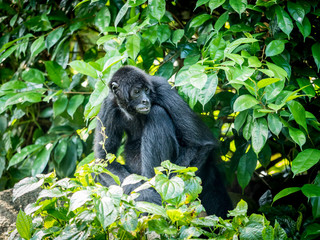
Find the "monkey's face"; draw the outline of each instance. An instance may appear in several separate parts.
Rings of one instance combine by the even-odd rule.
[[[148,87],[141,85],[137,85],[132,88],[130,92],[130,106],[134,108],[135,112],[142,114],[146,114],[145,115],[149,113],[151,108],[150,95],[150,90]]]

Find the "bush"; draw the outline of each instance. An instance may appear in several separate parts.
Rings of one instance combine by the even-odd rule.
[[[198,198],[201,191],[200,179],[194,175],[197,168],[187,168],[178,166],[166,161],[162,163],[160,167],[155,168],[156,176],[151,179],[136,175],[129,175],[120,186],[114,185],[107,188],[94,181],[91,174],[108,173],[106,169],[107,163],[93,162],[79,167],[75,174],[75,178],[65,178],[58,180],[54,173],[27,178],[19,182],[14,189],[14,199],[40,186],[44,189],[40,193],[37,202],[27,206],[24,212],[20,210],[16,223],[18,234],[25,239],[108,239],[112,237],[116,239],[146,239],[147,236],[159,239],[185,239],[198,238],[202,236],[217,239],[234,239],[239,237],[243,239],[286,239],[286,233],[276,221],[274,229],[263,215],[253,214],[247,217],[247,203],[241,200],[235,209],[231,211],[229,215],[232,219],[224,220],[215,216],[199,217],[204,210]],[[162,206],[147,202],[135,201],[141,190],[150,187],[154,188],[160,195],[162,199]],[[139,182],[145,179],[145,183],[128,196],[123,193],[123,186]]]

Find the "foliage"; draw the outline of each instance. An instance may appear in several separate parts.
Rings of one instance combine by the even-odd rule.
[[[159,167],[155,168],[156,176],[151,179],[136,175],[131,175],[126,178],[121,186],[113,185],[108,188],[102,186],[94,181],[91,174],[98,174],[105,171],[106,163],[97,163],[93,161],[89,164],[79,167],[75,174],[75,178],[66,178],[58,180],[54,173],[24,179],[17,184],[14,190],[14,198],[34,189],[35,180],[39,182],[42,188],[36,203],[29,204],[24,212],[20,211],[17,220],[17,232],[24,239],[108,239],[112,236],[116,239],[145,239],[153,233],[157,233],[157,239],[193,239],[201,236],[217,239],[261,239],[286,239],[286,233],[277,222],[273,228],[263,215],[254,214],[247,216],[247,204],[242,199],[235,209],[229,214],[232,219],[224,220],[215,216],[200,217],[199,215],[204,209],[197,198],[201,190],[200,179],[195,174],[196,168],[187,168],[178,166],[166,161]],[[162,206],[147,202],[135,201],[140,190],[153,187],[160,195],[162,199]],[[143,180],[147,180],[130,195],[124,194],[122,187],[127,184],[134,184]]]
[[[319,79],[320,57],[319,22],[320,8],[317,0],[306,1],[298,0],[279,1],[271,0],[209,0],[187,1],[143,0],[75,1],[65,0],[57,2],[50,0],[44,2],[2,0],[0,6],[1,17],[0,60],[0,189],[9,188],[20,179],[55,170],[59,177],[72,176],[79,161],[92,152],[92,131],[95,127],[95,117],[102,101],[108,93],[106,85],[112,75],[120,66],[128,64],[137,66],[149,73],[165,77],[177,87],[180,94],[194,110],[202,114],[203,119],[221,142],[221,154],[224,161],[224,171],[229,184],[234,182],[257,202],[260,196],[269,188],[275,196],[274,204],[283,203],[297,205],[296,198],[284,198],[289,195],[300,196],[304,205],[312,209],[294,221],[306,222],[295,229],[300,234],[304,232],[310,238],[317,238],[320,234],[317,229],[320,215],[319,160],[320,142]]]

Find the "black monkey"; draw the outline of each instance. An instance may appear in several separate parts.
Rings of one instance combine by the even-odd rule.
[[[145,176],[150,178],[154,176],[154,167],[159,166],[161,162],[168,159],[177,165],[186,166],[194,166],[198,168],[197,175],[202,179],[203,189],[200,198],[208,214],[214,214],[225,217],[228,210],[232,207],[231,202],[214,162],[214,156],[218,154],[213,151],[218,146],[208,128],[183,100],[164,78],[148,75],[138,68],[130,66],[124,66],[116,72],[109,83],[110,93],[103,103],[98,116],[105,128],[105,132],[108,137],[105,143],[106,152],[115,154],[120,146],[124,131],[127,136],[124,153],[126,162],[124,166],[114,161],[107,167],[110,171],[118,176],[121,180],[133,173]],[[99,143],[102,139],[100,121],[97,121],[97,127],[95,135],[95,154],[96,158],[104,159],[106,154]],[[152,188],[141,192],[140,199],[144,200],[159,203],[160,199]],[[98,181],[107,187],[115,182],[110,176],[100,174]],[[129,194],[136,186],[124,190]]]

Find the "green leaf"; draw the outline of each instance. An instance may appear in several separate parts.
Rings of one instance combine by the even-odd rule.
[[[276,98],[283,89],[285,84],[285,81],[282,80],[274,83],[267,86],[266,85],[265,92],[265,96],[264,96],[267,101],[268,102],[272,102],[272,100]]]
[[[255,56],[252,56],[248,58],[248,61],[249,67],[256,67],[258,68],[262,66],[262,64],[259,59]]]
[[[6,60],[6,58],[10,56],[18,47],[20,45],[16,45],[14,46],[13,46],[3,53],[0,57],[0,63],[1,63]]]
[[[315,63],[317,67],[319,73],[320,63],[320,42],[318,42],[313,45],[312,46],[312,53]]]
[[[177,45],[177,43],[181,40],[184,35],[184,30],[182,29],[178,29],[174,31],[172,35],[172,42]]]
[[[251,138],[254,122],[254,120],[252,116],[250,115],[248,115],[246,123],[243,128],[243,136],[247,141]]]
[[[27,84],[21,81],[16,80],[12,80],[10,81],[5,83],[1,85],[0,90],[4,91],[7,90],[17,90],[27,88]]]
[[[70,199],[69,212],[73,211],[78,208],[82,206],[87,202],[91,200],[92,200],[91,194],[90,191],[86,190],[82,190],[75,192],[71,197]],[[110,213],[108,211],[105,216]]]
[[[44,182],[44,178],[43,178],[39,180],[37,178],[33,177],[28,177],[23,179],[14,185],[13,194],[13,201],[27,193],[31,192],[41,187]]]
[[[104,33],[107,32],[107,28],[109,27],[111,19],[111,15],[108,7],[104,6],[106,7],[101,8],[101,10],[97,13],[95,18],[94,21],[95,26],[99,28],[100,33]]]
[[[63,139],[59,141],[59,142],[55,148],[54,153],[54,160],[57,164],[61,164],[60,163],[66,154],[67,150],[68,143],[68,139],[67,138],[63,138]]]
[[[301,190],[301,188],[297,187],[293,187],[289,188],[286,188],[282,190],[277,194],[275,196],[273,199],[273,203],[279,199],[289,195],[293,193],[297,192]]]
[[[64,95],[60,95],[58,99],[53,103],[53,109],[54,115],[55,117],[59,115],[64,112],[68,104],[68,100],[67,96],[63,94]]]
[[[303,7],[299,4],[289,1],[287,3],[287,7],[290,14],[294,20],[301,24],[304,19],[305,15],[305,11]]]
[[[16,227],[19,234],[22,238],[26,239],[30,239],[31,237],[32,229],[33,227],[32,222],[32,218],[24,213],[22,210],[20,210],[17,217],[16,223]]]
[[[311,24],[308,18],[306,17],[305,17],[302,23],[296,22],[298,23],[296,23],[298,27],[300,32],[303,36],[304,38],[304,42],[307,36],[308,37],[311,33]]]
[[[226,46],[226,43],[224,39],[223,39],[221,34],[219,34],[216,38],[211,41],[209,49],[210,54],[210,58],[214,60],[214,61],[218,61],[224,58],[224,50]]]
[[[237,131],[238,133],[240,129],[241,128],[247,118],[248,112],[249,111],[243,111],[239,113],[236,117],[234,123],[234,127]]]
[[[158,26],[156,35],[159,40],[160,44],[168,40],[169,38],[170,40],[171,32],[171,31],[168,25],[161,25],[159,26]],[[153,34],[155,34],[154,32]]]
[[[59,188],[55,188],[51,189],[43,189],[39,194],[38,199],[47,198],[52,198],[56,197],[58,198],[63,196],[67,193],[62,192]]]
[[[5,102],[5,107],[17,104],[21,104],[27,102],[33,103],[40,102],[43,95],[40,93],[31,91],[29,92],[25,92],[17,93],[11,97],[7,99],[6,104]]]
[[[308,134],[308,130],[306,120],[305,110],[303,106],[298,102],[293,100],[286,103],[288,104],[289,109],[293,116],[296,122],[303,127],[306,131]]]
[[[45,49],[45,47],[44,36],[39,37],[37,40],[35,40],[31,46],[30,51],[31,49],[31,58],[36,56]]]
[[[140,51],[140,37],[136,35],[132,35],[127,38],[126,47],[127,52],[129,57],[133,60],[135,60],[137,56]]]
[[[241,17],[241,13],[242,13],[246,10],[247,6],[247,0],[229,0],[230,5]]]
[[[246,95],[242,95],[236,99],[233,106],[234,112],[240,112],[245,110],[251,108],[256,105],[259,104],[259,101],[255,99],[252,95],[244,94]]]
[[[242,44],[249,43],[253,43],[258,41],[257,39],[251,38],[240,38],[236,40],[231,43],[225,48],[224,52],[227,53],[232,53],[234,49],[235,49]]]
[[[203,106],[211,100],[214,95],[215,94],[218,83],[218,78],[217,74],[210,74],[208,77],[207,81],[205,85],[201,91],[199,96],[198,99],[199,101]]]
[[[257,156],[264,146],[268,138],[268,127],[266,119],[262,118],[261,118],[254,120],[254,123],[252,131],[252,137],[251,135],[252,141],[252,147]]]
[[[244,60],[244,58],[237,54],[226,53],[225,56],[225,57],[229,58],[241,66],[243,64]]]
[[[288,78],[288,74],[287,73],[283,68],[276,65],[272,63],[268,62],[267,61],[267,65],[269,69],[273,72],[275,77],[282,79]]]
[[[9,161],[9,163],[7,169],[8,169],[12,166],[17,164],[21,162],[29,155],[33,153],[43,147],[42,145],[30,145],[28,146],[23,148],[20,152],[15,154]]]
[[[37,69],[31,68],[29,68],[22,72],[22,78],[24,81],[36,83],[44,83],[45,81],[45,80],[43,72],[42,72]]]
[[[196,4],[196,6],[194,10],[200,6],[207,3],[208,2],[210,1],[208,0],[198,0]]]
[[[306,149],[298,154],[294,160],[292,162],[292,169],[291,169],[294,174],[294,175],[305,172],[319,162],[320,158],[320,150],[314,149]]]
[[[161,19],[164,15],[166,10],[166,4],[165,0],[148,0],[148,5],[149,15],[154,18],[158,20],[159,23]]]
[[[98,78],[98,75],[96,69],[90,65],[91,64],[85,62],[81,60],[76,60],[74,61],[69,63],[69,64],[72,68],[78,72],[89,76],[96,79]]]
[[[238,166],[237,173],[237,177],[239,184],[243,190],[247,186],[250,181],[252,175],[256,167],[257,163],[257,157],[255,153],[253,151],[251,147],[250,150],[245,154],[241,157]]]
[[[127,12],[129,8],[129,6],[128,2],[124,4],[118,13],[115,20],[114,25],[116,28],[117,26],[121,20],[125,15]]]
[[[29,39],[27,38],[33,37],[33,35],[29,33],[24,36],[20,38],[14,39],[14,40],[9,42],[5,44],[1,47],[0,52],[1,53],[6,49],[10,47],[16,42],[24,39]]]
[[[117,212],[114,206],[113,199],[107,196],[103,196],[100,200],[95,201],[95,208],[97,212],[97,217],[101,224],[103,228],[104,229],[105,229],[115,221],[117,217]],[[87,201],[86,198],[85,201]]]
[[[58,86],[63,89],[68,88],[70,84],[70,80],[66,71],[57,63],[53,61],[45,61],[45,66],[48,73],[48,78]]]
[[[277,5],[275,9],[276,9],[276,12],[278,24],[279,28],[286,34],[287,34],[289,38],[289,36],[291,32],[293,29],[293,24],[291,19],[289,15],[283,8],[278,5]]]
[[[320,197],[320,186],[319,186],[312,184],[304,184],[301,189],[302,193],[307,197],[309,198],[314,197]]]
[[[299,145],[302,150],[302,146],[306,143],[306,137],[304,133],[300,130],[292,127],[289,127],[289,133],[290,137],[294,140],[293,141]]]
[[[192,85],[197,88],[201,90],[205,85],[207,81],[207,76],[204,72],[205,68],[202,66],[198,64],[194,64],[196,65],[192,65],[189,69],[190,74],[190,78],[189,80]]]
[[[53,149],[53,145],[54,144],[50,143],[46,145],[37,155],[33,163],[31,171],[32,176],[36,176],[38,174],[42,173],[47,165],[49,161],[50,155]]]
[[[73,116],[78,107],[82,104],[84,100],[84,96],[82,95],[74,95],[70,100],[68,106],[67,111],[69,115],[73,118]]]
[[[265,87],[276,82],[280,81],[280,78],[266,78],[261,80],[257,83],[258,90],[259,89],[260,89]]]
[[[227,11],[223,13],[217,20],[214,25],[214,27],[215,31],[219,32],[219,31],[224,25],[228,20],[229,18],[229,12]]]
[[[285,44],[283,40],[274,40],[272,41],[267,45],[266,50],[265,52],[267,57],[274,56],[279,54],[283,52],[285,48]]]
[[[146,212],[151,214],[158,215],[165,217],[167,217],[167,215],[165,209],[163,207],[156,204],[147,202],[140,201],[135,203],[137,204],[135,205],[136,209],[137,209],[142,212]]]
[[[183,193],[184,189],[184,183],[182,179],[176,176],[170,179],[169,179],[165,176],[162,174],[156,176],[156,183],[155,188],[160,195],[161,195],[163,200],[169,200],[179,196]]]
[[[274,113],[275,114],[268,114],[268,118],[267,116],[268,122],[268,126],[271,132],[277,136],[279,136],[279,134],[282,129],[282,123],[278,115]]]
[[[61,37],[64,31],[64,28],[62,27],[60,27],[54,30],[55,31],[50,32],[46,39],[45,44],[45,45],[48,50],[58,42],[58,41]]]
[[[305,94],[309,95],[309,97],[314,97],[315,95],[316,94],[314,89],[309,79],[305,78],[300,78],[296,79],[296,80],[299,86]]]
[[[192,21],[191,21],[189,26],[190,28],[193,27],[195,28],[200,26],[210,19],[212,18],[212,16],[208,14],[202,14],[192,19]]]
[[[209,5],[208,5],[211,11],[212,14],[212,11],[222,5],[225,1],[226,0],[210,0]]]

